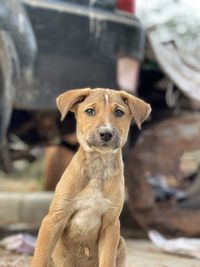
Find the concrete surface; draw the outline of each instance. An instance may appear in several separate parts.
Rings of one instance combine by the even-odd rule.
[[[48,213],[49,205],[53,197],[53,193],[43,192],[29,192],[25,193],[23,192],[0,192],[0,226],[16,223],[24,223],[31,224],[40,225],[42,218]]]

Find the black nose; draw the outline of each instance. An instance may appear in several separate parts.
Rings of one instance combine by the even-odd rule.
[[[102,131],[100,132],[100,136],[101,140],[107,142],[111,140],[113,136],[113,133],[112,132],[107,130],[108,131]]]

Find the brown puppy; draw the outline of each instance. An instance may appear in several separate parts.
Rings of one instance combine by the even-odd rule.
[[[129,127],[132,117],[140,129],[141,123],[147,118],[150,112],[150,106],[141,100],[125,92],[106,89],[87,89],[72,90],[60,95],[57,99],[57,105],[62,115],[63,120],[69,110],[75,112],[77,123],[77,137],[80,144],[80,148],[65,171],[56,188],[55,195],[50,207],[49,213],[44,219],[41,226],[31,267],[45,267],[49,266],[60,267],[125,267],[125,245],[123,240],[120,236],[120,229],[119,216],[123,205],[124,197],[124,185],[123,166],[121,149],[125,143],[127,138]]]

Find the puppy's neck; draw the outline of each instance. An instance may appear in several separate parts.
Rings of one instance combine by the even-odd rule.
[[[91,151],[89,152],[85,150],[81,145],[78,152],[80,156],[84,161],[84,165],[85,171],[88,174],[89,178],[98,178],[98,176],[102,177],[102,179],[106,179],[109,177],[122,175],[123,173],[123,169],[122,154],[121,149],[114,151],[104,152],[102,153],[98,151]]]

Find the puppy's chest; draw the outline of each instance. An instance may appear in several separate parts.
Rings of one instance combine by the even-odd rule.
[[[74,199],[75,210],[76,210],[73,217],[72,216],[71,225],[73,225],[79,232],[86,233],[84,234],[95,232],[99,230],[101,224],[102,216],[111,209],[113,208],[113,204],[110,200],[103,197],[101,192],[97,190],[94,192],[89,192],[92,193],[86,196],[84,195],[78,197]]]
[[[115,204],[110,196],[109,192],[113,189],[113,181],[112,177],[114,172],[113,167],[111,168],[109,164],[106,164],[104,160],[100,159],[94,157],[94,160],[89,163],[84,169],[82,173],[83,177],[84,177],[85,183],[82,190],[79,194],[74,200],[74,202],[76,213],[74,214],[73,221],[78,227],[83,228],[89,230],[96,227],[101,223],[102,217],[106,212],[110,212],[114,208]]]
[[[115,201],[113,197],[113,186],[115,178],[116,173],[116,169],[111,168],[105,161],[101,159],[96,159],[94,156],[94,160],[84,166],[80,171],[80,181],[84,181],[82,184],[82,188],[77,196],[73,200],[73,206],[74,212],[70,220],[69,227],[69,232],[72,240],[76,240],[76,237],[81,236],[82,239],[85,240],[90,236],[94,236],[94,240],[98,235],[99,229],[101,228],[103,216],[111,213],[114,214],[117,209]],[[110,215],[105,217],[111,217]]]

